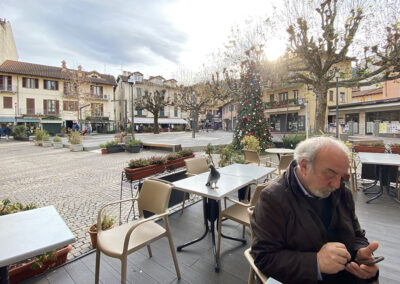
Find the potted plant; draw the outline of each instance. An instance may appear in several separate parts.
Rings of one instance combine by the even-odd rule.
[[[42,136],[42,141],[43,147],[50,147],[52,146],[52,142],[50,140],[50,135],[46,132],[48,131],[44,131],[44,134]]]
[[[354,145],[354,151],[357,152],[365,152],[380,153],[384,153],[385,149],[385,147],[384,143],[379,143],[363,142],[358,143],[360,144]]]
[[[60,265],[66,262],[68,253],[73,247],[70,245],[66,247],[56,251],[52,251],[30,259],[29,260],[10,265],[8,268],[9,272],[9,283],[18,283],[26,279],[30,278],[43,272],[52,267]],[[33,204],[29,204],[25,206],[21,203],[17,202],[13,203],[8,198],[0,202],[0,216],[19,212],[34,209],[38,207]]]
[[[35,132],[34,143],[35,146],[42,146],[42,137],[44,133],[44,131],[40,129],[36,129]]]
[[[106,230],[111,228],[114,226],[115,222],[115,218],[113,217],[109,214],[104,214],[102,218],[102,230]],[[90,236],[92,244],[93,249],[95,249],[97,246],[97,223],[96,223],[89,227],[88,232]]]
[[[400,144],[394,143],[389,145],[391,148],[392,153],[395,154],[400,154]]]
[[[106,150],[107,148],[107,153],[113,153],[124,152],[124,149],[122,144],[119,144],[119,142],[115,140],[110,140],[112,141],[107,141],[105,144]]]
[[[60,137],[56,135],[53,139],[53,147],[56,149],[64,148],[63,147],[62,141]]]
[[[185,165],[184,159],[192,158],[194,157],[193,150],[189,149],[185,149],[183,150],[182,150],[177,153],[172,153],[166,156],[167,161],[166,164],[166,169],[169,170],[173,170],[180,167],[184,167]]]
[[[134,153],[139,153],[142,146],[143,145],[141,140],[139,139],[129,139],[125,144],[125,149],[127,152]]]
[[[16,125],[12,131],[13,138],[16,140],[25,141],[29,141],[29,132],[27,132],[26,127],[22,125],[18,125],[17,127]]]
[[[126,175],[127,179],[131,181],[136,180],[153,175],[157,173],[162,173],[165,169],[165,158],[161,157],[155,157],[157,156],[145,159],[143,158],[129,161],[128,167],[124,168]]]
[[[69,137],[70,147],[71,151],[75,152],[79,151],[83,151],[82,139],[80,134],[79,132],[75,130],[76,131],[72,131]]]
[[[103,154],[107,154],[107,150],[105,144],[103,143],[99,145],[100,149],[101,149],[101,153]]]

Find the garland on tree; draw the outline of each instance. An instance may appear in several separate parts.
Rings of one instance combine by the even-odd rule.
[[[254,63],[249,63],[247,72],[242,76],[242,85],[243,93],[240,97],[237,107],[237,122],[234,133],[235,143],[239,146],[241,140],[246,136],[255,136],[259,142],[260,147],[262,151],[268,148],[272,145],[271,135],[269,131],[269,125],[264,116],[264,111],[260,83],[260,76],[257,71]]]

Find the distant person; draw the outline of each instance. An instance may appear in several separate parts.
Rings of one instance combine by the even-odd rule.
[[[9,140],[9,136],[10,136],[12,131],[9,125],[7,125],[5,131],[5,135],[7,136],[7,140]]]
[[[90,122],[89,122],[87,126],[88,135],[91,135],[92,131],[92,126]]]
[[[72,127],[72,131],[79,131],[80,128],[78,123],[76,122],[75,121]]]
[[[0,140],[2,135],[3,132],[2,127],[0,127]]]

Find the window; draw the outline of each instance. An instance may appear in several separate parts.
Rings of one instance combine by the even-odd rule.
[[[293,90],[293,98],[296,102],[298,99],[298,90]]]
[[[64,82],[64,94],[73,94],[73,90],[75,89],[75,91],[77,91],[77,87],[75,84],[75,88],[73,88],[73,83],[69,82]]]
[[[92,116],[97,117],[99,117],[104,116],[103,111],[103,104],[96,103],[92,103],[91,106]]]
[[[231,105],[230,108],[230,112],[233,112],[234,108],[234,105]]]
[[[270,97],[270,102],[274,102],[274,94],[271,94]]]
[[[27,114],[35,114],[35,100],[32,98],[27,98],[26,101],[27,110]]]
[[[13,108],[12,105],[12,97],[3,97],[3,108]]]
[[[97,86],[91,85],[91,93],[92,95],[101,96],[103,95],[103,87],[101,86]]]
[[[278,98],[278,102],[284,102],[288,100],[288,92],[282,92],[284,93],[279,93]]]
[[[340,92],[340,101],[341,103],[345,103],[346,101],[346,97],[344,92]]]
[[[163,106],[161,109],[160,107],[160,116],[164,116],[165,115],[164,108]]]
[[[76,101],[64,101],[63,104],[63,110],[66,111],[78,111],[78,102]]]
[[[58,81],[48,80],[44,80],[43,83],[44,81],[43,87],[44,85],[44,89],[49,90],[58,90]]]
[[[39,86],[38,79],[30,78],[23,77],[22,84],[23,87],[25,88],[29,88],[38,89]]]
[[[174,116],[177,117],[178,115],[178,108],[176,107],[174,107]]]
[[[161,85],[162,85],[163,81],[162,83],[162,79],[158,78],[156,80],[156,84]]]
[[[43,100],[43,106],[44,114],[49,115],[58,115],[59,113],[59,101],[57,100]]]
[[[137,93],[136,98],[140,100],[142,96],[142,89],[140,88],[136,88]]]
[[[331,89],[329,92],[329,101],[332,102],[333,102],[334,98],[333,100],[333,92]]]
[[[372,101],[372,97],[370,96],[368,96],[367,99],[367,101]]]
[[[137,81],[142,81],[142,76],[138,74],[135,74],[134,76],[134,80]]]
[[[12,91],[12,78],[13,77],[9,76],[0,75],[0,90],[8,91]]]

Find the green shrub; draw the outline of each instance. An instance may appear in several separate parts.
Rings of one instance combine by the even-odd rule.
[[[115,223],[115,218],[111,215],[107,213],[104,213],[102,217],[102,230],[105,230],[111,228]],[[92,232],[97,232],[97,224],[95,224],[91,229]]]
[[[296,134],[294,135],[287,135],[283,137],[282,138],[283,145],[285,148],[289,148],[293,149],[296,148],[297,144],[306,139],[306,135],[304,134]]]
[[[236,151],[232,143],[231,143],[225,146],[220,146],[219,150],[220,156],[219,166],[222,167],[235,163],[244,163],[244,160],[240,152]]]
[[[177,153],[183,157],[189,156],[193,155],[193,150],[191,149],[185,149],[180,151]]]
[[[13,203],[8,199],[6,199],[0,202],[0,216],[19,212],[33,209],[37,208],[37,206],[33,204],[29,204],[25,206],[22,203],[18,202]]]
[[[150,165],[159,164],[164,164],[166,162],[166,158],[158,156],[154,156],[150,158],[149,157],[149,161]]]
[[[125,145],[129,147],[137,145],[141,145],[142,143],[143,142],[139,139],[130,139]]]
[[[80,133],[77,131],[72,131],[69,137],[69,142],[72,144],[80,144],[82,143],[82,139]]]
[[[108,141],[105,143],[105,147],[108,148],[108,147],[118,145],[119,142],[116,140],[110,140],[111,141]]]
[[[52,141],[57,143],[62,141],[60,137],[56,135],[53,139],[54,140]]]
[[[400,144],[396,143],[392,143],[394,144],[389,144],[390,147],[400,147]]]
[[[34,135],[35,135],[34,140],[37,141],[42,141],[42,137],[45,132],[45,131],[38,128],[37,130],[36,128]]]
[[[130,168],[137,168],[144,167],[150,165],[150,163],[148,159],[140,158],[141,159],[131,160],[130,159],[129,165],[128,163],[129,167]]]
[[[99,147],[103,149],[107,148],[106,147],[104,143],[100,144],[99,143]]]
[[[178,159],[182,157],[182,156],[177,153],[170,153],[172,154],[168,154],[166,157],[166,160],[169,161]]]
[[[47,132],[47,130],[42,136],[42,141],[50,141],[50,136]]]
[[[246,135],[241,141],[241,145],[242,144],[244,149],[249,150],[257,151],[259,154],[260,150],[259,141],[255,136],[250,136]]]
[[[28,137],[27,130],[26,132],[26,127],[22,125],[18,125],[20,126],[15,126],[12,132],[12,135],[16,140],[21,139]]]

